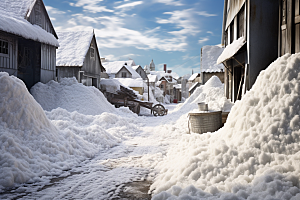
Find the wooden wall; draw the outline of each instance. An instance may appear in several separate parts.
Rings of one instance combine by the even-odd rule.
[[[37,0],[27,20],[32,24],[34,24],[38,25],[45,30],[50,33],[54,35],[56,35],[55,31],[50,20],[46,10],[42,1],[41,0]]]

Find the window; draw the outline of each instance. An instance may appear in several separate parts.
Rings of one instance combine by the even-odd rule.
[[[162,85],[161,83],[160,88],[163,89],[164,87],[163,83]]]
[[[238,14],[238,38],[242,37],[243,35],[244,37],[244,19],[245,9],[244,9],[245,7],[243,6]]]
[[[95,56],[95,51],[93,47],[92,48],[91,46],[90,51],[91,58],[94,58]]]
[[[0,53],[3,54],[8,54],[8,42],[7,42],[0,40]]]
[[[121,76],[123,77],[121,78],[126,78],[127,77],[127,73],[126,72],[122,72]]]

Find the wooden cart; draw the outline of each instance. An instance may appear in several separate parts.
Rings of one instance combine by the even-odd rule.
[[[153,103],[151,102],[142,101],[138,100],[137,96],[133,91],[126,88],[122,86],[120,86],[120,90],[119,90],[115,93],[110,93],[106,91],[102,91],[103,93],[106,97],[109,102],[117,107],[117,108],[122,106],[127,107],[135,113],[138,114],[140,113],[140,106],[150,109],[152,114],[155,116],[163,116],[167,114],[168,109],[165,109],[164,105],[158,104],[157,104],[153,106]]]

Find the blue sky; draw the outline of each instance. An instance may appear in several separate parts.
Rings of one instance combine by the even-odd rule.
[[[153,58],[157,70],[163,70],[163,64],[167,64],[168,69],[171,69],[181,76],[193,72],[200,72],[200,57],[201,47],[207,45],[215,45],[220,44],[221,38],[223,7],[223,0],[64,0],[44,0],[47,9],[55,29],[59,31],[68,30],[88,30],[94,29],[101,56],[111,61],[133,59],[137,65],[145,66],[149,64]]]

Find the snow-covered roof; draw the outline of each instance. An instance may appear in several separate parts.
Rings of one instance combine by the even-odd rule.
[[[82,66],[84,62],[84,60],[88,51],[94,34],[92,30],[90,31],[81,31],[61,32],[57,32],[59,39],[58,39],[60,46],[57,50],[56,66]]]
[[[129,78],[114,78],[117,80],[123,85],[127,87],[143,87],[143,79],[141,78],[135,78],[137,79]]]
[[[0,30],[9,33],[20,36],[26,39],[29,39],[58,47],[60,45],[54,35],[39,27],[41,26],[33,25],[25,19],[26,15],[32,8],[36,0],[17,0],[11,1],[5,0],[7,1],[0,1]]]
[[[224,50],[217,60],[217,64],[219,64],[229,59],[235,55],[244,45],[246,42],[244,37],[240,37],[240,38],[234,41],[232,42],[234,43],[229,44]]]
[[[157,75],[158,80],[159,80],[163,77],[166,76],[170,76],[170,74],[173,78],[178,79],[179,77],[179,75],[175,72],[172,71],[171,73],[167,73],[164,71],[150,71],[150,74],[155,75]]]
[[[139,65],[132,66],[133,69],[136,70],[140,67],[140,65]]]
[[[130,60],[126,61],[122,61],[106,62],[102,63],[103,67],[106,69],[106,73],[109,74],[116,74],[123,68],[121,67],[126,67],[127,70],[132,74],[132,78],[141,78],[141,76],[131,67],[134,66],[135,66],[135,62],[133,60]],[[126,62],[126,66],[125,64]]]
[[[189,88],[189,92],[193,90],[199,83],[197,82],[195,83]]]
[[[194,81],[200,74],[198,73],[194,73],[188,80],[190,81]]]
[[[201,64],[201,72],[220,72],[224,71],[224,67],[223,64],[217,64],[216,62],[218,58],[222,53],[224,50],[224,48],[217,46],[204,46],[203,48],[202,46]]]
[[[157,80],[157,75],[155,75],[149,74],[148,76],[149,82],[157,82],[158,78]]]
[[[36,1],[37,0],[2,0],[0,3],[0,10],[6,11],[7,13],[8,14],[16,17],[20,17],[24,19],[26,16],[27,18],[30,11],[33,7]]]
[[[180,84],[175,84],[177,85],[172,86],[177,89],[181,89],[182,87],[182,85]]]

